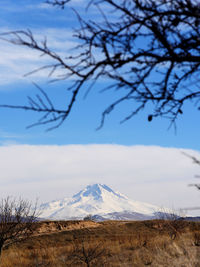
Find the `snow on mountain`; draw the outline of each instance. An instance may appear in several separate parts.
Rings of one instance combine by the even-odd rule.
[[[89,214],[94,215],[99,215],[109,219],[109,215],[118,214],[126,214],[126,216],[130,216],[130,214],[137,214],[147,216],[152,216],[155,212],[160,211],[158,207],[150,204],[131,200],[125,196],[118,192],[114,191],[105,184],[92,184],[94,185],[89,185],[71,198],[66,198],[59,200],[52,201],[41,205],[41,217],[50,219],[54,219],[59,220],[76,218],[79,219],[83,218]]]

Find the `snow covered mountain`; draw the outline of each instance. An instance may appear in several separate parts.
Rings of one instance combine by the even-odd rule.
[[[92,184],[94,185],[89,185],[71,198],[66,198],[59,200],[52,201],[41,205],[41,217],[53,220],[77,219],[81,219],[90,214],[97,218],[106,219],[143,219],[147,219],[153,217],[155,213],[159,211],[159,207],[146,203],[131,200],[126,197],[118,192],[115,192],[105,184]]]

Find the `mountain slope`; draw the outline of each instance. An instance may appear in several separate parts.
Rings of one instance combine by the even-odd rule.
[[[43,218],[56,219],[60,219],[83,218],[88,214],[95,215],[99,215],[106,219],[113,218],[117,219],[117,214],[120,214],[120,219],[123,219],[123,213],[126,218],[132,218],[135,216],[138,218],[144,216],[145,218],[149,216],[153,216],[159,209],[158,207],[150,204],[131,200],[126,197],[118,192],[114,191],[105,184],[92,184],[94,185],[89,185],[71,198],[66,198],[46,203],[41,205],[41,215]]]

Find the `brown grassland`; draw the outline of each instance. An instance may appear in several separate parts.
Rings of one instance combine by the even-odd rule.
[[[5,248],[3,249],[0,267],[32,267],[47,266],[51,267],[76,266],[110,266],[141,267],[139,266],[164,267],[200,267],[200,223],[195,222],[154,220],[150,221],[107,221],[99,223],[90,221],[55,221],[37,222],[37,229],[32,237],[27,240]]]

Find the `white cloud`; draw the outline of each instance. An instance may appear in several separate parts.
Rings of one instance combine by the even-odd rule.
[[[151,146],[133,146],[107,145],[79,145],[57,146],[10,145],[0,147],[0,167],[1,171],[0,186],[0,196],[11,195],[34,199],[39,196],[40,201],[48,201],[53,199],[71,196],[88,184],[97,182],[104,183],[133,199],[171,208],[191,207],[198,206],[200,194],[195,188],[188,187],[189,183],[195,182],[194,175],[199,173],[199,166],[194,165],[191,160],[183,155],[180,149]],[[190,150],[186,152],[200,157],[199,152]]]
[[[14,45],[2,40],[0,42],[0,85],[11,84],[15,82],[26,82],[30,80],[38,81],[43,80],[47,78],[50,70],[42,70],[33,74],[27,79],[24,78],[24,75],[43,66],[54,63],[58,63],[47,56],[40,57],[41,53],[32,49],[20,46]],[[72,38],[72,32],[68,29],[64,29],[50,28],[48,29],[33,30],[33,34],[38,42],[44,41],[45,37],[47,38],[47,42],[50,48],[64,58],[68,55],[72,53],[71,49],[76,48],[77,44]],[[50,78],[55,78],[59,75],[66,74],[66,70],[59,70]],[[10,29],[0,28],[1,33],[13,31]]]

